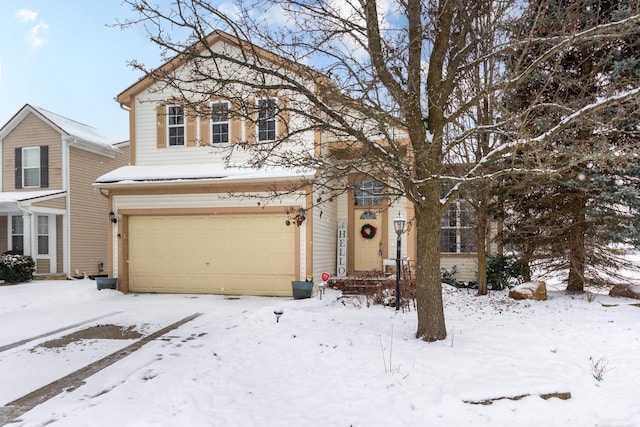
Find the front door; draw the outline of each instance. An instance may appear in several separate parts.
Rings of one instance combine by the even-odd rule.
[[[368,208],[355,208],[353,222],[354,262],[354,271],[365,271],[382,270],[382,248],[383,244],[382,225],[382,216],[381,212]]]

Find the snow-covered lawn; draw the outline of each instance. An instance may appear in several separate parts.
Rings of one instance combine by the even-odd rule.
[[[130,344],[135,340],[87,340],[70,343],[66,347],[48,348],[37,345],[96,324],[130,326],[147,335],[196,312],[202,315],[88,378],[83,386],[62,393],[22,415],[16,426],[356,426],[640,426],[640,308],[628,304],[637,301],[600,295],[591,303],[586,296],[573,297],[552,290],[546,302],[515,301],[498,291],[486,297],[476,297],[472,291],[444,288],[448,338],[442,342],[428,343],[415,340],[416,312],[398,313],[388,307],[359,305],[357,300],[338,300],[339,293],[328,289],[323,300],[246,297],[236,299],[207,295],[136,295],[96,289],[94,281],[50,281],[0,287],[0,347],[81,322],[86,324],[0,352],[0,407],[87,364]],[[540,394],[569,391],[571,399],[541,399]],[[601,382],[595,379],[592,363],[605,363]],[[487,405],[464,403],[527,395],[518,400],[502,399]],[[273,312],[277,307],[285,311],[278,324]],[[602,303],[620,304],[605,308]]]

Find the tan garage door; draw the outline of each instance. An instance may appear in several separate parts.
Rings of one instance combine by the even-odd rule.
[[[295,272],[295,226],[286,226],[282,215],[256,214],[252,215],[133,216],[129,218],[129,287],[132,292],[199,293],[273,295],[287,296],[292,294],[291,285]]]

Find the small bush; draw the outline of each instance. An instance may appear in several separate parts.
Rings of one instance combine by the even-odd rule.
[[[441,279],[442,283],[446,283],[453,286],[457,286],[459,284],[458,283],[455,278],[456,274],[460,271],[456,265],[453,265],[450,270],[445,269],[447,268],[441,267]]]
[[[1,256],[0,257],[0,279],[1,279],[9,283],[15,283],[26,282],[32,280],[35,269],[35,262],[31,256],[14,255],[10,254],[6,254]]]
[[[522,279],[524,271],[524,265],[516,260],[512,257],[504,255],[491,255],[487,257],[487,283],[492,285],[494,290],[501,290],[513,285]]]

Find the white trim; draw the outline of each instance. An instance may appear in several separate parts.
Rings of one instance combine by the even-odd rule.
[[[213,101],[209,104],[210,110],[209,121],[209,141],[207,141],[208,144],[213,145],[219,146],[223,144],[229,144],[232,140],[232,129],[230,115],[231,103],[227,100],[221,100],[219,101]],[[227,142],[213,142],[214,133],[213,130],[213,126],[216,124],[222,124],[226,123],[227,127]],[[226,121],[213,121],[213,111],[214,113],[213,104],[226,104],[227,108],[227,117]]]
[[[71,267],[70,253],[71,249],[70,242],[70,226],[71,214],[69,190],[70,186],[70,145],[72,141],[62,137],[62,151],[61,155],[62,159],[62,187],[65,189],[67,196],[65,200],[65,211],[62,215],[62,268],[62,272],[69,276]]]
[[[55,240],[56,235],[55,230],[56,226],[55,215],[41,214],[37,213],[35,216],[34,241],[34,259],[46,259],[50,260],[50,264],[57,259],[55,251],[56,247]],[[38,217],[47,217],[47,231],[48,243],[47,254],[39,254],[39,244],[38,239],[40,235],[38,227]],[[51,265],[50,267],[51,273],[56,273],[55,269],[51,269]]]
[[[21,179],[22,183],[21,188],[41,188],[42,183],[41,182],[42,167],[41,164],[41,146],[30,146],[28,147],[22,147],[20,151],[21,157],[21,166],[20,171],[22,175]],[[28,169],[25,165],[25,153],[29,151],[38,152],[38,164],[37,168],[32,166],[27,167],[29,170],[38,169],[38,181],[37,185],[26,185],[25,172]]]
[[[13,217],[19,217],[23,218],[23,254],[27,256],[25,245],[25,227],[24,214],[10,214],[6,217],[8,218],[7,235],[7,248],[11,251],[16,250],[13,246]]]
[[[278,101],[278,97],[264,97],[256,99],[256,106],[258,117],[256,117],[255,132],[256,142],[272,142],[277,140],[278,136]],[[264,100],[270,100],[274,100],[275,104],[275,115],[273,116],[274,126],[274,139],[269,139],[261,140],[259,126],[260,128],[260,117],[259,119],[260,112],[259,103]],[[271,119],[266,120],[270,121]]]
[[[187,139],[187,126],[186,109],[183,105],[177,104],[167,104],[165,108],[166,124],[166,148],[175,147],[186,147]],[[171,107],[178,107],[182,109],[182,125],[170,125],[169,120],[172,115],[168,114]],[[171,144],[170,130],[179,128],[181,127],[183,129],[182,144]],[[177,115],[173,115],[174,117],[178,117]]]

